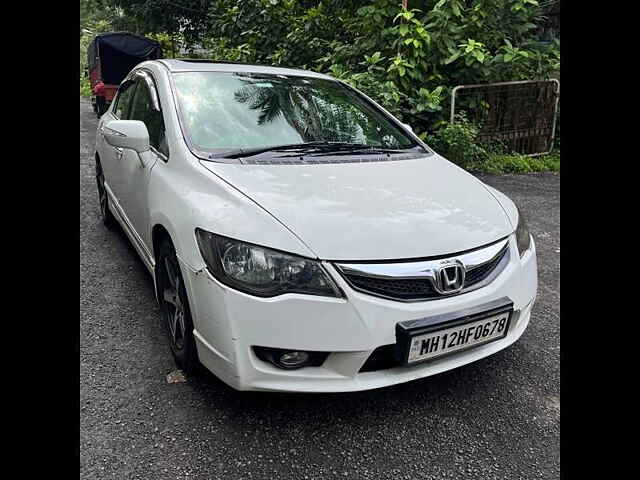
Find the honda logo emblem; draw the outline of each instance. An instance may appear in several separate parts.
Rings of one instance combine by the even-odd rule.
[[[437,270],[434,283],[437,291],[442,294],[450,294],[458,292],[463,289],[465,276],[465,267],[459,262],[451,264],[445,264]]]

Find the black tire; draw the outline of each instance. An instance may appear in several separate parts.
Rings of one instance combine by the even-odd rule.
[[[107,110],[108,106],[104,97],[96,97],[96,112],[99,119]]]
[[[193,333],[194,328],[189,305],[187,293],[173,244],[169,238],[165,238],[161,243],[157,254],[156,273],[156,284],[163,321],[167,332],[172,353],[177,366],[186,373],[193,373],[199,369],[200,364],[197,354],[195,340]]]
[[[96,158],[96,180],[102,221],[105,226],[110,230],[114,229],[117,225],[117,221],[116,219],[109,209],[109,202],[107,192],[104,183],[104,174],[100,162]]]

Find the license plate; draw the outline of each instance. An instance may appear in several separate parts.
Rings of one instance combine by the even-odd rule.
[[[507,335],[511,311],[506,311],[476,320],[423,334],[417,335],[410,338],[408,355],[405,363],[410,364],[430,359],[500,339]]]

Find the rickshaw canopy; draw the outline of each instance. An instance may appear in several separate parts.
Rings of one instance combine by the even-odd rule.
[[[162,51],[159,43],[145,37],[125,32],[111,32],[97,35],[88,48],[88,63],[90,71],[99,67],[100,71],[99,76],[106,85],[119,85],[132,68],[143,61],[162,57]]]

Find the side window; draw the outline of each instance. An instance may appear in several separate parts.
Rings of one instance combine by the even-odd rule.
[[[169,154],[165,137],[165,128],[162,113],[154,109],[149,88],[144,80],[140,79],[136,81],[137,86],[129,119],[143,121],[147,127],[149,133],[150,145],[166,156]]]
[[[121,91],[119,91],[117,96],[116,103],[114,110],[115,114],[119,119],[124,120],[129,119],[128,115],[129,115],[131,103],[135,90],[136,82],[129,82],[123,86]]]

